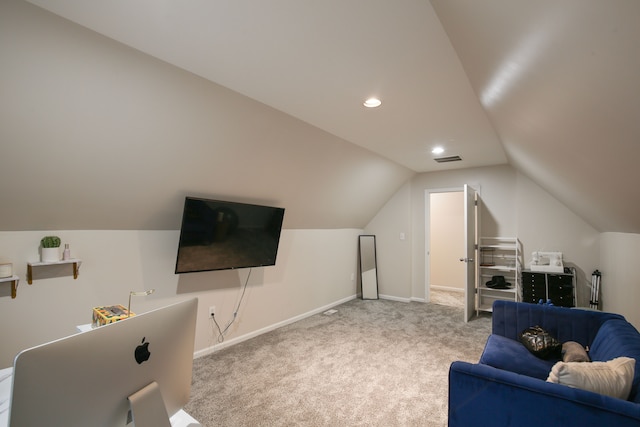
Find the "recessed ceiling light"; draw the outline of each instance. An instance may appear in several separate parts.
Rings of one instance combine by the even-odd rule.
[[[441,154],[445,151],[443,147],[437,146],[432,149],[432,153],[435,154]]]
[[[381,101],[378,99],[373,97],[368,99],[363,103],[364,106],[369,108],[373,108],[377,107],[381,105]]]

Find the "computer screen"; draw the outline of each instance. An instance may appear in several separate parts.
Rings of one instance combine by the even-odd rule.
[[[10,427],[49,426],[86,426],[123,427],[131,420],[129,397],[153,383],[157,385],[168,416],[172,416],[184,406],[190,398],[197,308],[197,299],[193,298],[123,320],[22,351],[15,357],[11,402],[9,415]]]

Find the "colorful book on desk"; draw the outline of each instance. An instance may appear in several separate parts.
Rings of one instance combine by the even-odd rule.
[[[130,314],[125,306],[119,305],[114,305],[110,306],[101,306],[93,308],[92,323],[96,326],[101,326],[115,322],[136,315],[132,311]]]

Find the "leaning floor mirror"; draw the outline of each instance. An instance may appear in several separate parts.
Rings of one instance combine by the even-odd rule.
[[[359,235],[359,258],[360,278],[362,293],[362,299],[378,299],[378,285],[375,235]]]

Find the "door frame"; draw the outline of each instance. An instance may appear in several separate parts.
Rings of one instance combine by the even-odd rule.
[[[425,302],[430,302],[430,254],[431,250],[430,243],[430,236],[431,232],[430,227],[431,212],[430,205],[430,197],[431,193],[459,192],[464,193],[465,183],[461,186],[453,187],[448,187],[428,188],[424,190],[424,204],[425,208],[424,215],[424,239],[425,245],[424,274]],[[477,183],[465,184],[476,192],[477,196],[478,205],[475,211],[475,228],[476,240],[480,233],[480,219],[481,209],[479,209],[481,202],[481,184]],[[466,306],[467,291],[465,287],[465,304]],[[461,209],[465,209],[463,205]]]
[[[477,191],[469,185],[465,185],[464,190],[464,230],[465,256],[459,260],[465,263],[466,276],[465,281],[465,290],[464,319],[466,323],[477,314],[477,268],[478,229],[478,223],[477,219],[478,215],[479,196]]]
[[[425,233],[424,237],[425,241],[425,276],[424,280],[425,292],[425,302],[430,302],[430,270],[431,258],[430,254],[431,250],[430,241],[431,241],[430,236],[431,235],[430,224],[431,214],[430,197],[432,193],[444,193],[457,192],[464,193],[464,186],[460,187],[450,187],[429,189],[425,189]]]

